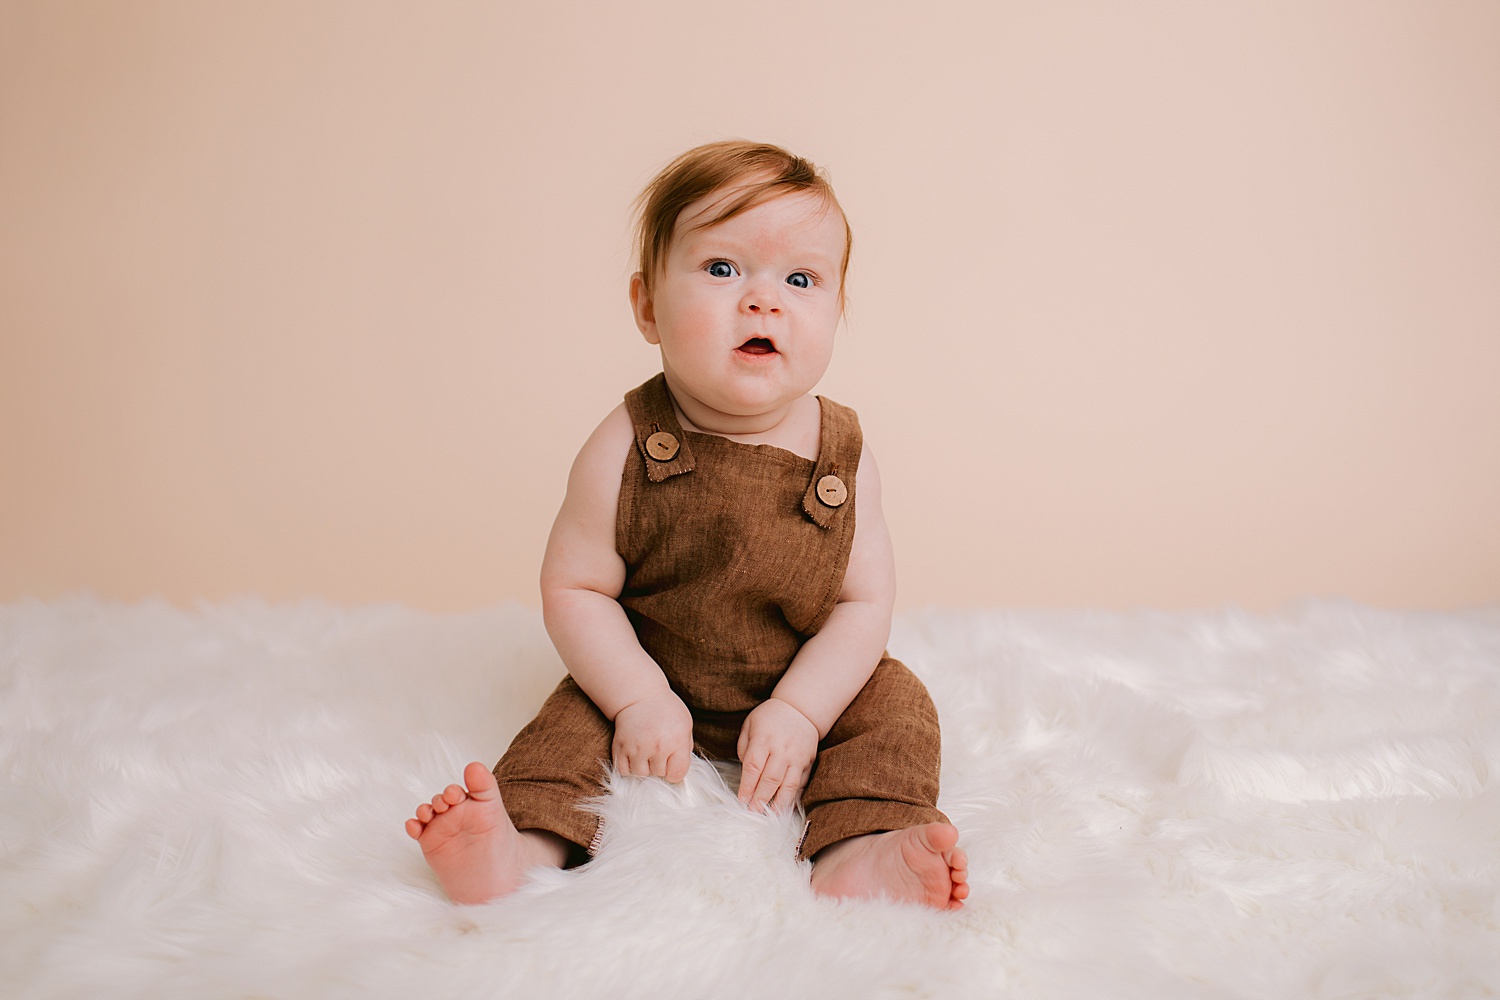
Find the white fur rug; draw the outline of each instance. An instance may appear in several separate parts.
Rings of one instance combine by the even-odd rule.
[[[1406,615],[1320,602],[1283,616],[934,612],[900,618],[890,648],[929,683],[945,723],[944,806],[961,830],[972,861],[973,900],[959,915],[877,903],[837,904],[814,899],[792,854],[798,823],[742,811],[705,764],[682,786],[624,778],[602,804],[611,834],[593,864],[540,879],[516,897],[480,908],[447,904],[401,823],[472,758],[492,762],[562,672],[535,612],[513,606],[459,616],[432,616],[397,607],[218,605],[188,611],[76,601],[0,605],[0,995],[7,997],[281,997],[772,998],[977,997],[1305,998],[1494,996],[1500,984],[1500,611]]]

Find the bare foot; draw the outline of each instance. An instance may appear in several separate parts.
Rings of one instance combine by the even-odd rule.
[[[969,894],[966,852],[957,847],[958,831],[947,823],[933,823],[922,826],[846,839],[820,851],[814,863],[811,886],[816,894],[837,898],[882,897],[893,901],[917,903],[939,909],[957,910]]]
[[[480,762],[468,763],[463,775],[466,788],[453,784],[416,810],[415,818],[406,820],[406,832],[419,842],[426,860],[450,899],[456,903],[483,903],[508,895],[521,885],[525,871],[537,865],[562,866],[566,858],[566,843],[554,835],[540,831],[516,831],[504,807],[495,778]]]

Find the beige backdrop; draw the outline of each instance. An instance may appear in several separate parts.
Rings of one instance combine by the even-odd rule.
[[[822,391],[859,409],[884,470],[905,604],[1273,607],[1303,595],[1341,595],[1382,605],[1448,607],[1500,599],[1500,3],[1227,2],[621,3],[0,2],[0,600],[87,590],[118,598],[319,597],[453,609],[534,596],[537,565],[571,457],[595,421],[658,364],[627,315],[629,200],[662,162],[696,142],[739,135],[785,143],[828,167],[857,232],[848,327]]]

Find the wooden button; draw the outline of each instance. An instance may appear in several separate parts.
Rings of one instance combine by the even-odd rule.
[[[665,462],[672,460],[678,453],[680,446],[674,435],[664,431],[658,431],[649,436],[646,441],[646,452],[654,460]]]
[[[816,491],[819,501],[830,508],[836,508],[842,505],[846,500],[848,495],[846,485],[835,475],[826,475],[819,480]]]

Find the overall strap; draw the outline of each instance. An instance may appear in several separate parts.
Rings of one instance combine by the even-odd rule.
[[[863,444],[862,433],[855,411],[819,395],[821,414],[821,436],[819,457],[803,499],[804,512],[818,526],[828,530],[844,517],[853,518],[855,483]]]
[[[659,374],[625,395],[625,404],[634,427],[636,445],[643,457],[648,478],[653,482],[661,482],[672,476],[692,471],[695,467],[693,455],[673,408],[664,374]]]

